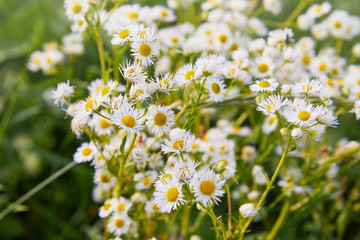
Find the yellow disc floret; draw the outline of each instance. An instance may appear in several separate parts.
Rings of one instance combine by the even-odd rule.
[[[311,116],[309,112],[307,111],[300,111],[298,114],[298,118],[303,121],[307,121],[310,117]]]
[[[164,126],[167,122],[167,116],[163,113],[159,113],[155,115],[154,119],[154,123],[158,126]]]
[[[208,180],[203,181],[200,185],[200,191],[204,194],[209,196],[212,195],[215,190],[215,185],[212,181]]]
[[[151,47],[148,44],[144,43],[142,44],[141,44],[139,48],[139,52],[142,56],[146,57],[150,56],[150,55],[152,51]]]
[[[126,126],[132,128],[134,127],[136,123],[136,119],[133,116],[129,115],[125,115],[122,119],[122,123]]]
[[[166,193],[166,199],[170,202],[175,202],[177,200],[179,193],[177,188],[175,187],[173,188],[169,188]]]

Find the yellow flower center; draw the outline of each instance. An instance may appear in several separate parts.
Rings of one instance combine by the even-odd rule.
[[[169,188],[166,193],[166,199],[170,202],[175,202],[177,200],[179,193],[177,188],[175,187],[173,188]]]
[[[212,90],[215,94],[219,94],[221,89],[220,90],[220,85],[218,83],[214,82],[211,84],[211,88]]]
[[[106,119],[101,119],[99,124],[102,129],[106,129],[111,126],[110,122]]]
[[[130,12],[128,15],[129,19],[137,19],[139,15],[138,14],[137,12]]]
[[[74,4],[72,10],[73,13],[76,14],[80,13],[82,9],[82,5],[78,4]]]
[[[78,20],[78,22],[77,22],[79,26],[82,26],[84,22],[83,20]]]
[[[298,118],[303,121],[307,121],[310,117],[311,116],[309,112],[307,111],[300,111],[298,114]]]
[[[339,74],[339,70],[337,68],[333,68],[331,71],[331,74],[336,76],[337,75]]]
[[[225,34],[221,34],[221,36],[220,34],[218,38],[220,42],[224,44],[225,43],[226,43],[228,38],[227,37]]]
[[[157,204],[154,204],[152,207],[153,210],[155,211],[159,211],[160,209]]]
[[[150,55],[152,51],[151,47],[148,44],[144,43],[142,44],[141,44],[139,48],[139,52],[142,56],[146,57],[150,56]]]
[[[115,227],[118,228],[122,228],[124,225],[124,220],[121,218],[119,218],[115,220],[114,223]]]
[[[173,143],[173,148],[179,150],[184,148],[184,145],[185,141],[183,140],[178,140]]]
[[[358,91],[357,94],[357,98],[360,99],[360,91]]]
[[[339,21],[335,21],[333,24],[334,28],[339,29],[342,27],[342,23]]]
[[[126,126],[132,128],[135,126],[136,122],[135,118],[133,116],[129,115],[125,115],[122,119],[122,123]]]
[[[302,85],[301,90],[307,92],[311,91],[313,87],[312,85],[306,84],[307,85]]]
[[[159,113],[155,115],[154,119],[154,123],[158,126],[164,126],[167,122],[167,116],[163,113]]]
[[[260,73],[266,73],[267,72],[269,68],[268,64],[264,63],[260,63],[262,64],[259,64],[257,68]]]
[[[121,212],[125,210],[125,204],[124,203],[120,203],[119,205],[118,203],[117,209],[120,213]]]
[[[209,196],[212,195],[215,190],[215,186],[213,182],[209,180],[207,180],[203,181],[200,185],[200,191],[204,194]]]
[[[233,43],[230,48],[231,51],[235,51],[238,50],[238,44],[237,43]]]
[[[163,10],[161,12],[161,16],[164,17],[164,18],[168,16],[168,15],[167,11]]]
[[[105,183],[109,183],[110,181],[110,179],[108,175],[106,174],[100,174],[99,178],[100,180],[100,182]]]
[[[198,149],[200,147],[198,143],[194,143],[189,147],[193,150]]]
[[[82,150],[82,154],[83,156],[87,156],[91,154],[92,150],[90,147],[87,147]]]
[[[226,167],[228,165],[228,161],[225,159],[221,159],[220,158],[219,163],[223,163]]]
[[[225,145],[221,145],[220,148],[221,152],[222,151],[226,150],[227,146]]]
[[[103,208],[106,212],[111,206],[111,204],[109,203],[107,203],[103,205]]]
[[[322,9],[321,5],[319,5],[315,8],[315,12],[319,13],[323,10]]]
[[[269,123],[268,121],[269,125],[272,125],[275,121],[277,118],[276,116],[273,116],[269,118]]]
[[[159,81],[159,86],[162,88],[168,88],[170,86],[169,81],[170,80],[164,79],[163,79]]]
[[[143,183],[146,187],[147,186],[151,183],[151,178],[150,177],[146,177],[143,181]]]
[[[327,67],[326,63],[321,63],[318,68],[320,72],[324,72],[327,68]]]
[[[171,41],[173,44],[177,44],[179,41],[180,40],[176,37],[172,37],[171,40]]]
[[[129,36],[130,32],[130,30],[129,29],[125,29],[121,31],[118,33],[118,35],[120,39],[124,39]]]
[[[271,102],[270,102],[267,107],[267,110],[270,114],[272,111],[271,112],[272,108],[276,107],[275,106],[275,103]]]
[[[185,73],[185,79],[188,80],[189,80],[194,77],[195,73],[195,71],[193,70],[189,70],[189,71]]]
[[[90,101],[89,99],[85,105],[85,110],[88,112],[92,110],[97,103],[95,99],[91,99]]]
[[[302,63],[305,65],[309,65],[311,61],[311,57],[308,55],[304,55],[302,58]]]
[[[270,83],[268,81],[264,80],[262,81],[257,85],[262,88],[266,88],[270,86]]]

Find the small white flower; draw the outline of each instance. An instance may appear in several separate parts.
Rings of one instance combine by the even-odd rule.
[[[334,127],[339,124],[337,119],[338,118],[334,116],[334,112],[330,110],[330,109],[324,106],[318,106],[316,109],[317,112],[318,110],[318,115],[316,119],[319,123],[327,126]]]
[[[319,113],[314,107],[311,103],[306,102],[302,99],[295,99],[294,101],[289,103],[289,110],[287,116],[288,123],[289,122],[298,125],[300,128],[305,127],[309,127],[317,123],[317,118],[319,114]]]
[[[117,110],[115,110],[111,119],[111,122],[116,125],[123,128],[124,129],[129,133],[131,134],[138,133],[143,129],[143,125],[142,116],[143,114],[141,110],[136,109],[132,107],[128,107],[124,106],[125,107],[121,107]]]
[[[125,214],[115,214],[111,216],[108,221],[107,227],[110,233],[112,233],[118,236],[128,233],[130,227],[131,221],[131,219]]]
[[[226,192],[222,189],[226,181],[222,179],[220,175],[216,173],[209,169],[204,169],[197,172],[191,180],[192,190],[195,194],[196,202],[202,202],[206,207],[210,206],[214,203],[220,202],[220,197]]]
[[[250,87],[251,91],[256,93],[268,91],[266,92],[272,92],[276,90],[279,84],[277,80],[273,78],[264,78],[260,80],[257,80],[255,83],[255,84],[250,85]]]
[[[226,86],[223,80],[219,78],[214,76],[211,76],[207,78],[206,83],[209,93],[210,99],[216,102],[220,102],[224,101],[224,93],[226,92],[225,87]]]
[[[174,119],[175,119],[175,115],[171,108],[167,106],[152,106],[154,107],[150,107],[150,108],[147,115],[147,123],[146,123],[150,131],[154,133],[155,134],[166,134],[170,131],[169,127],[173,126],[175,124]]]
[[[135,60],[139,61],[141,65],[147,67],[153,64],[155,56],[157,56],[159,52],[159,45],[158,40],[152,37],[147,37],[143,38],[137,37],[138,38],[134,38],[132,43],[131,46],[132,55],[135,59]]]
[[[138,169],[145,168],[146,164],[149,159],[148,154],[145,148],[144,148],[136,147],[138,148],[134,148],[131,152],[132,157],[135,162],[136,162],[137,166]]]
[[[99,208],[99,217],[101,218],[105,218],[109,216],[114,210],[115,206],[114,201],[114,199],[110,199],[106,200],[104,204]]]
[[[174,179],[164,178],[162,181],[158,182],[156,189],[156,190],[153,195],[154,195],[154,201],[157,205],[157,207],[161,209],[159,210],[162,212],[170,213],[172,210],[176,210],[178,206],[182,205],[186,202],[183,198],[184,196],[182,192],[181,185],[178,180],[179,179]]]
[[[315,79],[311,80],[307,78],[305,79],[303,79],[300,83],[296,83],[291,86],[292,92],[292,94],[297,95],[295,94],[303,93],[311,95],[319,95],[322,90],[324,86],[319,80]]]
[[[191,159],[186,159],[188,160],[184,161],[182,159],[178,159],[180,160],[174,162],[174,165],[172,169],[175,177],[183,181],[187,182],[193,177],[196,172],[196,167],[201,163],[195,161]]]
[[[272,95],[266,98],[262,99],[258,105],[257,109],[258,111],[262,111],[265,115],[269,115],[273,114],[281,109],[282,106],[287,104],[287,100],[286,98],[283,102],[283,97],[278,94],[276,95]]]
[[[89,143],[82,143],[80,147],[78,148],[77,149],[73,157],[75,162],[80,163],[84,162],[88,162],[94,159],[96,153],[96,149],[95,145],[91,142]]]
[[[258,212],[255,208],[253,203],[246,203],[248,204],[243,204],[239,209],[241,215],[245,218],[257,216],[259,214]]]
[[[110,173],[105,167],[101,168],[96,168],[95,170],[94,179],[94,183],[101,186],[103,189],[107,190],[113,187],[115,184],[117,180],[117,178]]]
[[[62,105],[67,104],[66,99],[68,99],[68,100],[73,96],[74,92],[74,86],[70,86],[70,83],[68,79],[67,82],[60,83],[57,85],[57,89],[54,91],[52,91],[52,95],[51,98],[55,99],[54,104],[62,106]]]
[[[190,151],[192,146],[195,142],[195,137],[192,133],[185,131],[175,135],[171,140],[165,139],[161,149],[165,154],[168,153],[172,152],[174,154],[179,154],[182,152],[186,152]]]
[[[88,0],[66,0],[64,1],[65,11],[68,18],[74,20],[84,17],[84,16],[89,9],[89,5]]]

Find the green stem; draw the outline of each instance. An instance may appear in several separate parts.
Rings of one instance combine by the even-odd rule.
[[[101,69],[102,79],[105,85],[107,79],[106,78],[106,71],[104,55],[103,42],[101,35],[101,29],[99,28],[96,38],[96,41],[99,54],[99,58]]]
[[[308,3],[309,2],[313,0],[303,0],[298,2],[300,3],[297,6],[285,21],[283,25],[283,28],[289,27],[301,12],[307,5]]]
[[[24,202],[30,198],[39,191],[45,187],[63,174],[69,170],[77,164],[76,162],[72,161],[47,178],[39,184],[33,188],[21,197],[16,201],[10,205],[4,210],[0,213],[0,220],[2,220],[6,215],[10,213],[17,207]]]
[[[256,207],[257,210],[260,209],[266,198],[271,189],[274,188],[274,183],[279,173],[282,166],[285,162],[286,157],[290,149],[292,139],[293,138],[289,137],[287,143],[287,144],[280,160],[272,177],[260,199]],[[247,229],[251,223],[254,217],[250,217],[245,224],[241,231],[239,240],[240,239],[243,239],[245,233]]]
[[[266,239],[266,240],[270,240],[274,239],[281,226],[285,219],[288,212],[290,206],[290,202],[289,199],[286,199],[284,204],[281,210],[280,214],[275,223],[269,234]]]
[[[206,212],[212,219],[215,229],[216,233],[217,231],[217,226],[215,225],[219,225],[221,231],[223,236],[223,238],[224,240],[228,239],[226,237],[226,231],[223,224],[216,216],[213,211],[211,207],[209,209],[211,210],[207,210],[207,209],[202,202],[198,202],[199,204]]]
[[[338,55],[342,54],[341,53],[342,48],[343,44],[343,40],[340,38],[339,38],[336,40],[335,53]]]

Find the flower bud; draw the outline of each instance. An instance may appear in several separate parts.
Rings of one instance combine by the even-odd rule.
[[[283,128],[279,130],[281,131],[280,132],[282,136],[290,136],[290,132],[288,128]]]
[[[252,217],[258,215],[258,211],[255,208],[253,203],[246,203],[248,204],[243,204],[239,209],[240,215],[241,213],[242,217],[246,218],[248,217]]]

